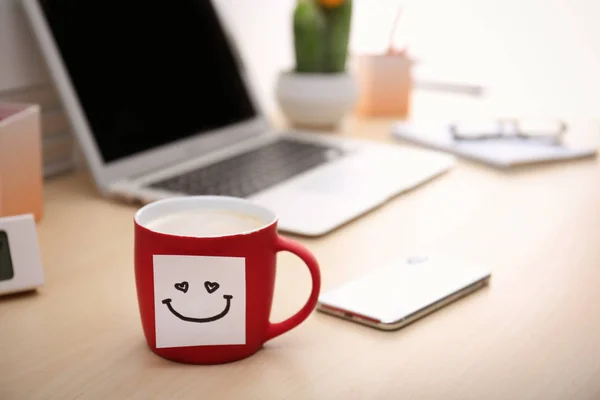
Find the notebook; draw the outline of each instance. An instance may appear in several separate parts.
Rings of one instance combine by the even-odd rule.
[[[438,121],[398,121],[392,127],[392,135],[397,138],[405,140],[432,149],[448,152],[459,156],[486,164],[490,166],[503,169],[521,165],[548,162],[570,160],[596,156],[596,149],[592,147],[584,147],[565,144],[553,144],[532,140],[526,140],[518,138],[494,138],[481,141],[461,140],[455,140],[450,131],[450,124]]]

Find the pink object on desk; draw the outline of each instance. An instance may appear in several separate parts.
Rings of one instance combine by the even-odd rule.
[[[357,115],[373,117],[394,117],[400,119],[406,118],[410,111],[410,102],[412,90],[412,66],[413,62],[405,53],[397,53],[393,54],[368,54],[357,56],[357,78],[359,86],[360,97],[356,109]]]
[[[36,221],[42,218],[43,210],[43,187],[42,160],[40,118],[40,110],[38,105],[30,104],[6,103],[0,103],[0,217],[30,213],[34,215]]]

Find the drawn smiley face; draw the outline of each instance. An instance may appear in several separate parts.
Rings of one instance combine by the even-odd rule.
[[[189,256],[174,255],[153,255],[154,281],[154,299],[156,348],[192,346],[246,344],[246,298],[245,259],[236,257]]]
[[[208,317],[191,317],[183,315],[174,309],[171,303],[173,299],[169,298],[162,300],[162,303],[166,305],[170,312],[178,318],[184,321],[198,323],[204,323],[216,321],[226,316],[231,308],[231,300],[234,296],[227,294],[222,297],[226,300],[226,304],[223,310],[218,314]],[[211,294],[218,290],[220,286],[219,283],[215,282],[205,281],[204,286],[207,292]],[[186,281],[174,284],[175,289],[187,294],[190,284]]]

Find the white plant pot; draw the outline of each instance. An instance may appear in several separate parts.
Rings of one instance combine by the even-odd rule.
[[[285,117],[294,125],[302,127],[322,129],[323,128],[331,128],[339,124],[344,117],[355,106],[358,96],[357,84],[353,75],[349,73],[322,74],[318,73],[298,73],[286,71],[279,75],[276,86],[276,94],[277,100]]]

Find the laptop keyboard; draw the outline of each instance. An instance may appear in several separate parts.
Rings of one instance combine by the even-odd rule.
[[[309,143],[286,139],[280,139],[272,143],[227,159],[151,184],[150,187],[193,195],[219,195],[239,197],[246,197],[263,190],[332,160],[344,155],[340,149],[319,144]]]

